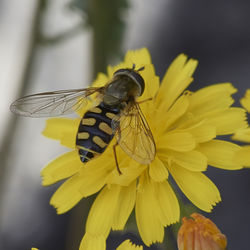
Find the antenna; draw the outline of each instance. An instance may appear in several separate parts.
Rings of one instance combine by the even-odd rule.
[[[140,68],[136,71],[141,71],[145,69],[144,65],[143,67]]]

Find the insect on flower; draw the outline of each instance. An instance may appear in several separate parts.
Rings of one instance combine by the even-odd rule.
[[[76,146],[78,150],[81,161],[86,162],[103,153],[115,135],[116,143],[113,147],[117,171],[121,174],[118,163],[116,152],[116,146],[119,144],[124,151],[133,159],[142,164],[149,164],[155,159],[155,144],[153,136],[149,126],[144,116],[136,99],[143,94],[145,86],[144,80],[139,72],[145,68],[135,69],[135,63],[132,68],[119,69],[113,74],[113,78],[104,87],[92,87],[84,89],[66,90],[51,92],[46,92],[22,97],[11,104],[10,108],[13,113],[24,116],[33,117],[47,117],[64,115],[72,113],[78,110],[88,103],[89,99],[88,97],[96,93],[99,104],[86,112],[83,116],[79,125],[76,137]]]

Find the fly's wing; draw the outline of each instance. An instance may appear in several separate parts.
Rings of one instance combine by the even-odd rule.
[[[124,151],[133,159],[142,164],[149,164],[154,160],[156,152],[155,144],[153,136],[148,124],[138,104],[134,103],[136,104],[130,106],[121,116],[115,117],[112,121],[112,127],[115,132],[116,137],[119,144]]]
[[[88,103],[88,96],[96,92],[102,92],[103,88],[86,88],[88,89],[64,90],[52,92],[47,92],[26,96],[21,98],[17,100],[11,104],[10,109],[13,113],[24,116],[31,117],[47,117],[64,115],[72,113],[78,110],[84,106]]]

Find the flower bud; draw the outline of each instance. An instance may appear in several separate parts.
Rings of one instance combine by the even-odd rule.
[[[217,227],[211,220],[197,213],[193,213],[190,218],[183,217],[182,221],[182,225],[179,230],[178,235],[178,249],[181,250],[222,250],[226,249],[227,241],[226,237]]]

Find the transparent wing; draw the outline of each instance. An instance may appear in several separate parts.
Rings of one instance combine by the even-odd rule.
[[[112,127],[115,132],[116,137],[119,144],[124,151],[133,159],[142,164],[149,164],[154,160],[156,152],[155,144],[153,136],[148,124],[138,104],[134,104],[127,109],[122,116],[116,117],[112,120]]]
[[[11,104],[10,109],[13,113],[24,116],[33,117],[43,117],[58,116],[72,113],[87,104],[88,100],[88,96],[96,92],[101,92],[103,88],[86,88],[88,89],[65,90],[58,91],[52,92],[47,92],[26,96],[21,98],[17,100]]]

